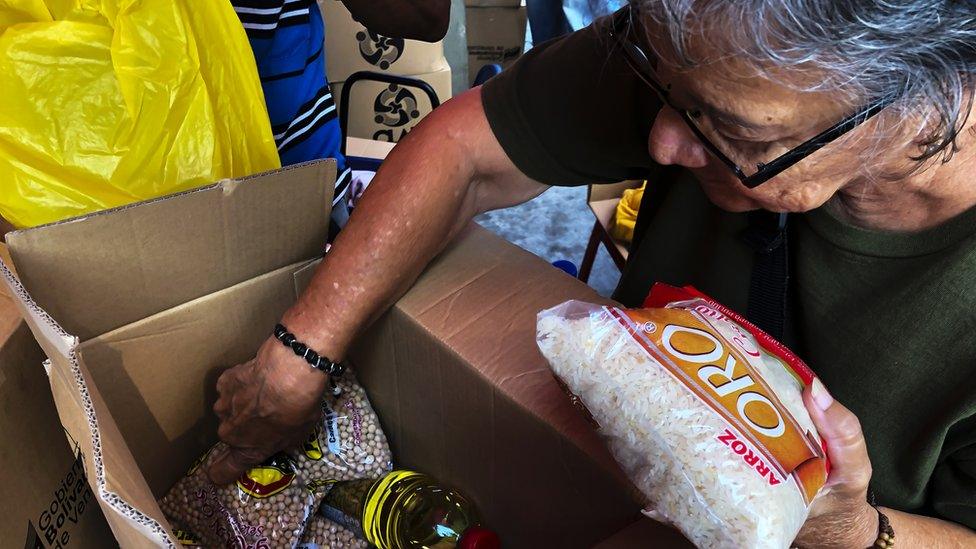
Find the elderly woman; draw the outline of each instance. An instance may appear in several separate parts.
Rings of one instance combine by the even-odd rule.
[[[306,294],[281,322],[318,354],[340,360],[358,331],[409,286],[427,262],[477,213],[526,201],[553,185],[578,185],[648,177],[633,253],[616,295],[625,305],[638,305],[654,281],[692,285],[750,316],[796,349],[823,379],[805,393],[805,402],[827,443],[833,464],[825,497],[820,497],[796,544],[803,546],[868,548],[884,533],[903,547],[976,546],[976,369],[976,163],[973,121],[969,118],[976,81],[976,3],[968,0],[642,0],[577,33],[532,50],[508,72],[437,110],[394,151]],[[311,415],[327,380],[270,337],[255,360],[232,370],[219,381],[221,436],[235,446],[210,473],[222,481],[294,438]],[[262,407],[246,406],[261,391]]]

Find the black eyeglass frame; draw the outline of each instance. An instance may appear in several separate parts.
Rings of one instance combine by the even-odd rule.
[[[758,163],[756,173],[748,175],[704,135],[694,122],[690,111],[676,107],[669,101],[669,91],[652,76],[654,71],[649,57],[639,45],[633,40],[632,33],[635,26],[632,5],[629,4],[614,14],[610,32],[611,44],[622,46],[625,60],[638,77],[656,93],[664,104],[678,112],[686,124],[711,154],[728,167],[746,188],[754,188],[768,181],[812,154],[865,122],[894,102],[894,97],[885,97],[870,104],[859,111],[767,163]]]

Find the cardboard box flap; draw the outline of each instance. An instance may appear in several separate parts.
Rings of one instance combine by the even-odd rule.
[[[557,385],[550,368],[535,344],[536,317],[540,311],[571,299],[607,304],[615,303],[530,253],[498,237],[477,225],[472,225],[459,240],[432,264],[411,291],[397,303],[396,308],[424,326],[427,331],[467,361],[478,365],[480,374],[532,412],[544,417],[555,408],[571,409],[569,400]],[[612,461],[603,443],[575,411],[554,419],[553,427],[579,444],[584,451],[597,459]]]
[[[22,285],[17,277],[5,262],[0,262],[0,275],[6,287],[4,293],[12,299],[34,335],[47,356],[52,357],[58,356],[66,358],[70,356],[71,350],[77,343],[77,339],[66,332],[45,312],[38,307]]]
[[[252,358],[282,315],[296,299],[294,274],[307,264],[303,261],[254,278],[97,337],[82,344],[78,351],[109,410],[114,410],[115,423],[138,467],[152,492],[143,494],[144,498],[162,497],[200,455],[216,443],[217,419],[211,410],[216,398],[216,380],[224,370]],[[107,470],[110,475],[119,471]]]
[[[238,180],[228,180],[188,192],[9,234],[8,242],[18,273],[39,307],[49,313],[68,332],[84,340],[266,272],[322,254],[326,241],[336,172],[334,159],[307,163]]]
[[[67,441],[52,398],[48,379],[42,366],[43,353],[22,321],[20,313],[6,296],[0,296],[0,441],[0,482],[5,497],[0,497],[0,539],[5,547],[22,546],[31,548],[54,546],[57,540],[70,539],[70,548],[103,548],[112,535],[83,475],[90,469],[75,452],[76,446]],[[59,511],[52,514],[52,505]]]
[[[156,501],[150,495],[146,482],[136,467],[133,458],[98,389],[91,384],[91,377],[84,364],[75,357],[70,360],[55,357],[50,372],[51,389],[64,428],[79,445],[86,462],[89,483],[115,536],[123,547],[176,547],[168,531],[168,527]]]

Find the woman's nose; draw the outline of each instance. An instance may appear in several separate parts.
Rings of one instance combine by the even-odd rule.
[[[659,112],[649,134],[648,149],[651,156],[657,164],[668,165],[678,165],[690,168],[700,168],[705,166],[708,160],[706,151],[697,138],[675,110],[669,107],[664,107]]]

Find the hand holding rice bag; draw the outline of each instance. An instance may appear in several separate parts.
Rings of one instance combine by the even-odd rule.
[[[559,379],[580,398],[597,423],[618,462],[646,499],[648,516],[674,525],[700,548],[788,548],[808,516],[809,507],[825,483],[828,464],[820,438],[802,402],[802,388],[813,381],[813,373],[787,349],[731,311],[693,291],[657,285],[645,305],[653,308],[627,310],[571,301],[538,314],[537,343]]]

